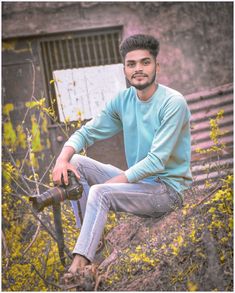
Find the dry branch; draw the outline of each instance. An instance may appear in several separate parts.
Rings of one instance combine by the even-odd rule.
[[[41,226],[41,222],[39,220],[38,225],[36,231],[33,237],[31,242],[30,243],[26,248],[23,253],[23,254],[27,253],[27,252],[31,247],[36,240],[36,239],[39,234]],[[41,215],[39,217],[41,220]]]
[[[9,264],[10,253],[7,245],[5,236],[2,230],[2,234],[3,248],[4,248],[7,260],[6,267],[5,266],[6,270]]]
[[[45,284],[46,286],[47,284],[55,287],[59,289],[62,289],[62,287],[55,283],[47,280],[42,276],[33,264],[32,265],[33,270],[37,273],[37,274],[43,281]]]

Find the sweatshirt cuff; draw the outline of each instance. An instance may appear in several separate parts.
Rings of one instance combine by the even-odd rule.
[[[65,148],[65,146],[69,146],[73,148],[74,148],[75,152],[75,153],[79,153],[82,149],[83,147],[78,145],[77,143],[71,141],[67,141],[64,145]]]
[[[130,168],[124,172],[126,177],[127,177],[127,179],[129,183],[133,183],[137,181],[131,169]]]

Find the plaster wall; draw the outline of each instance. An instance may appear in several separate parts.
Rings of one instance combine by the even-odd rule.
[[[221,85],[232,81],[233,28],[233,2],[227,2],[103,2],[8,2],[4,2],[3,7],[3,38],[18,38],[24,36],[37,36],[59,32],[86,30],[114,26],[123,26],[123,38],[135,33],[147,33],[152,34],[159,38],[161,45],[159,60],[161,67],[161,72],[159,76],[159,81],[180,91],[184,94],[187,94]]]
[[[23,119],[25,112],[25,102],[31,98],[32,94],[38,98],[45,96],[45,92],[43,80],[43,71],[39,57],[38,42],[41,38],[63,32],[86,31],[119,26],[123,28],[122,39],[134,33],[146,33],[151,34],[159,38],[161,45],[158,59],[162,70],[158,76],[159,82],[176,89],[185,95],[213,88],[233,81],[233,2],[227,2],[2,2],[2,32],[3,44],[2,48],[3,98],[3,103],[14,103],[14,110],[10,113],[12,121],[16,126]],[[120,134],[107,142],[99,142],[96,147],[90,148],[90,155],[103,162],[112,163],[118,167],[125,168],[122,147],[123,142]],[[57,128],[51,125],[47,134],[52,143],[50,149],[45,150],[48,156],[57,155],[63,144],[56,141],[59,133]],[[42,165],[49,161],[42,157]],[[24,122],[30,126],[31,120]],[[34,63],[34,71],[31,64]]]

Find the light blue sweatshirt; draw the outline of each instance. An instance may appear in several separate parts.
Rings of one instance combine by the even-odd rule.
[[[192,179],[190,168],[191,150],[190,125],[190,112],[185,99],[180,93],[168,87],[159,84],[157,89],[151,98],[146,101],[141,101],[138,97],[135,87],[131,87],[123,91],[107,104],[105,108],[100,114],[74,133],[65,144],[65,146],[72,146],[78,154],[82,149],[91,145],[97,140],[108,138],[123,130],[125,152],[128,168],[125,172],[127,179],[131,183],[143,180],[152,184],[158,177],[177,191],[181,193],[190,186]]]

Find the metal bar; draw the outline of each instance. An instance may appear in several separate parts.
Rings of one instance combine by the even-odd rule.
[[[118,58],[118,63],[122,63],[122,60],[119,49],[119,45],[121,41],[121,36],[120,32],[116,32],[115,35],[116,33],[116,40],[115,38],[116,42],[116,48],[117,52],[116,50]]]
[[[51,50],[49,41],[47,44],[46,42],[47,48],[47,56],[46,54],[47,58],[48,70],[49,74],[47,82],[49,83],[50,80],[53,79],[53,75],[52,72],[54,68],[53,63]]]
[[[75,45],[75,41],[73,37],[71,41],[72,41],[72,43],[73,53],[75,61],[75,66],[78,68],[79,67],[77,53]]]
[[[66,66],[64,56],[62,41],[61,40],[57,41],[59,42],[59,47],[60,51],[61,59],[62,62],[61,62],[63,70],[64,68],[65,70]]]
[[[45,42],[46,43],[41,43],[42,53],[42,57],[44,65],[46,75],[45,80],[47,87],[48,85],[48,80],[50,75],[49,72],[48,63],[50,62],[47,57],[47,43]],[[49,91],[48,91],[49,93],[51,92]]]
[[[83,50],[82,42],[82,38],[80,38],[78,39],[79,45],[79,47],[81,55],[82,66],[85,66],[86,62],[85,64],[85,60]]]
[[[115,63],[118,63],[118,56],[116,51],[116,47],[115,43],[114,34],[111,34],[112,48],[113,48],[114,60]]]
[[[85,38],[86,48],[87,48],[88,62],[89,65],[92,65],[90,51],[88,40],[88,39],[87,35]]]
[[[53,43],[53,49],[56,63],[55,64],[55,68],[58,69],[59,69],[59,64],[60,66],[59,62],[59,58],[57,48],[56,41],[53,41],[52,45]]]
[[[93,50],[95,59],[95,65],[99,65],[99,62],[97,52],[97,45],[96,36],[93,36],[92,39]]]
[[[71,68],[73,68],[73,65],[71,57],[71,51],[69,47],[69,41],[67,38],[65,41],[66,45],[68,60],[70,69]]]
[[[53,105],[52,100],[53,99],[55,95],[55,91],[54,86],[50,86],[49,83],[53,78],[53,74],[52,73],[54,69],[54,68],[51,51],[50,42],[45,42],[45,46],[47,49],[47,53],[45,55],[45,60],[46,66],[48,69],[48,75],[46,81],[47,86],[48,84],[48,93],[51,105],[54,109],[56,111],[58,111],[57,106]]]
[[[53,60],[51,46],[51,42],[48,42],[47,45],[48,57],[50,58],[48,58],[50,66],[51,71],[49,71],[51,74],[52,77],[52,70],[54,69],[53,66],[54,68],[53,64]]]
[[[104,64],[104,57],[103,53],[102,42],[101,35],[98,35],[98,45],[100,53],[101,58],[101,62],[100,63]]]
[[[38,42],[38,47],[39,55],[40,65],[43,69],[44,74],[43,75],[43,86],[45,93],[45,94],[48,98],[47,100],[46,98],[46,103],[47,107],[50,106],[51,106],[50,99],[50,97],[48,83],[46,82],[47,70],[44,60],[43,55],[44,55],[43,52],[44,48],[43,50],[43,42],[38,41],[40,42]],[[49,120],[50,122],[51,124],[51,119]],[[48,126],[49,128],[49,125]]]
[[[104,36],[105,40],[105,44],[107,53],[108,63],[113,63],[111,61],[109,49],[108,42],[109,44],[108,40],[108,36],[106,33]]]

